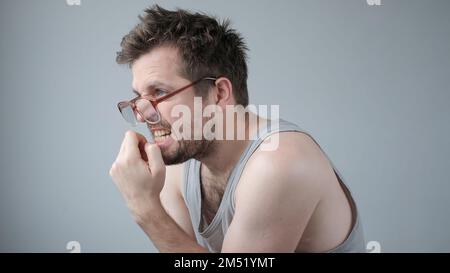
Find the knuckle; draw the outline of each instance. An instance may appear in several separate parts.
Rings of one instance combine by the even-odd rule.
[[[133,137],[134,136],[134,132],[131,130],[127,130],[125,134],[125,137],[128,138]]]
[[[111,177],[115,175],[117,167],[117,166],[116,162],[114,162],[111,167],[109,171],[109,174]]]

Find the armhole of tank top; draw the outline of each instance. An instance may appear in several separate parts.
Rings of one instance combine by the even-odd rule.
[[[356,224],[358,216],[358,211],[356,205],[356,203],[350,190],[345,183],[344,180],[340,174],[335,167],[333,163],[331,163],[332,167],[337,179],[339,184],[342,189],[351,209],[352,218],[351,221],[351,227],[350,231],[348,235],[352,232],[353,229],[355,229]]]
[[[357,223],[358,217],[358,213],[356,205],[356,203],[350,190],[347,186],[344,179],[336,167],[334,163],[325,151],[315,139],[312,135],[305,131],[300,131],[300,132],[305,134],[313,140],[314,142],[319,148],[326,158],[329,163],[338,182],[341,189],[342,189],[351,209],[351,228],[349,233],[346,238],[353,232]]]

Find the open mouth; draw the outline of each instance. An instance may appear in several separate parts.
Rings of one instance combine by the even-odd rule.
[[[156,129],[152,129],[152,131],[154,138],[156,142],[162,142],[166,140],[166,139],[170,137],[171,133],[172,132],[168,129],[160,128],[154,128]]]

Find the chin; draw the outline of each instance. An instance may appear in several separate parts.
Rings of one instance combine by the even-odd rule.
[[[187,159],[182,158],[182,156],[178,153],[180,153],[179,144],[175,141],[173,141],[172,145],[168,146],[160,146],[161,151],[163,160],[166,166],[167,165],[174,165],[182,163],[186,161]]]

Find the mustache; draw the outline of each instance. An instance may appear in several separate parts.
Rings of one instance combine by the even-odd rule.
[[[147,126],[150,131],[153,129],[158,128],[166,129],[171,131],[171,124],[169,123],[165,120],[161,119],[161,121],[159,123],[151,125],[152,124],[147,123]]]

